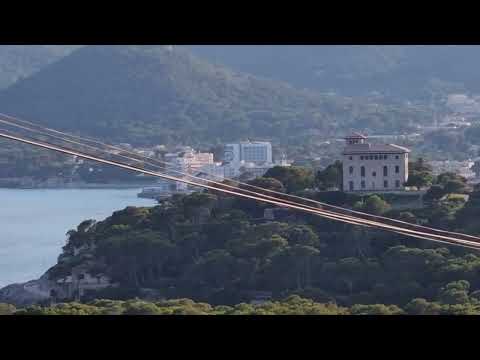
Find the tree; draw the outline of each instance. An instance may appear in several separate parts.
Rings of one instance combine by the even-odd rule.
[[[428,202],[437,201],[441,199],[446,193],[444,189],[441,185],[432,185],[428,191],[426,193],[423,198],[423,200]]]
[[[468,182],[467,181],[465,178],[455,173],[450,172],[446,172],[439,175],[436,180],[437,184],[445,186],[449,181],[456,181],[464,183]]]
[[[408,181],[406,182],[406,186],[413,186],[420,189],[429,186],[433,183],[434,179],[433,175],[431,173],[427,172],[421,172],[413,171],[409,174]]]
[[[288,229],[286,236],[290,244],[295,245],[313,246],[317,247],[319,244],[319,239],[317,234],[313,231],[311,227],[304,225],[299,225]]]
[[[358,202],[353,206],[357,209],[372,214],[377,215],[381,215],[389,211],[391,207],[388,203],[377,195],[372,195],[368,197],[362,202]]]
[[[454,193],[461,194],[467,193],[469,190],[469,188],[466,183],[463,182],[458,180],[453,180],[446,182],[446,183],[444,187],[445,193],[450,194]]]
[[[343,166],[341,161],[336,161],[335,163],[330,165],[325,169],[317,172],[315,179],[315,183],[320,190],[326,190],[330,188],[342,189],[343,177]]]
[[[469,300],[468,292],[470,288],[470,282],[463,280],[459,280],[461,281],[452,282],[448,284],[440,290],[439,298],[442,303],[451,305],[456,304],[464,304],[468,303],[470,299]]]
[[[441,312],[441,305],[437,303],[433,303],[429,302],[424,299],[420,298],[416,298],[409,302],[405,307],[406,312],[410,315],[439,315]]]
[[[389,306],[381,304],[377,304],[373,305],[353,305],[350,311],[352,315],[403,315],[404,311],[396,305],[389,305]]]
[[[422,172],[431,173],[433,169],[432,168],[422,157],[420,157],[414,162],[410,162],[409,165],[409,170],[415,172]]]
[[[319,250],[311,246],[299,245],[295,245],[290,248],[288,252],[292,259],[295,265],[294,267],[296,270],[296,281],[297,289],[302,289],[305,287],[311,287],[311,269],[312,257],[319,255]]]
[[[275,191],[278,192],[285,192],[285,189],[283,184],[278,180],[274,178],[262,177],[260,177],[255,179],[248,182],[248,184],[257,187]],[[266,194],[267,195],[273,195],[272,193],[268,192],[242,185],[241,188],[245,188],[245,189]]]
[[[473,234],[480,233],[480,225],[478,222],[478,215],[480,212],[480,186],[475,187],[475,191],[470,194],[468,201],[462,209],[460,209],[456,215],[456,224],[459,228],[466,229],[464,230]]]
[[[8,304],[0,303],[0,315],[10,315],[14,314],[16,310],[15,306]]]
[[[303,190],[308,188],[312,186],[314,182],[314,178],[311,170],[306,168],[293,166],[287,167],[276,166],[268,170],[264,177],[270,178],[274,178],[281,182],[285,187],[287,192],[291,193]]]
[[[409,177],[406,186],[413,186],[419,188],[430,186],[433,182],[434,178],[432,174],[432,167],[425,162],[422,157],[416,160],[418,161],[409,163]]]

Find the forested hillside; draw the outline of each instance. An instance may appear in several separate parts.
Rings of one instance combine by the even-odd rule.
[[[215,63],[223,64],[242,71],[279,80],[287,81],[296,86],[309,88],[324,92],[333,91],[341,95],[365,95],[374,91],[393,98],[415,100],[429,100],[431,91],[444,92],[457,91],[480,92],[480,72],[477,65],[480,55],[480,46],[401,46],[359,45],[355,46],[315,45],[288,46],[280,45],[253,45],[239,46],[201,45],[188,47],[196,54]]]
[[[0,89],[8,87],[17,81],[27,77],[38,71],[47,65],[67,55],[77,48],[77,45],[0,45]]]
[[[457,247],[440,246],[424,241],[378,231],[368,230],[334,222],[314,216],[290,212],[273,221],[264,218],[265,205],[216,193],[208,192],[184,196],[175,196],[152,208],[126,208],[101,222],[85,221],[69,233],[69,239],[58,264],[48,271],[47,276],[55,284],[79,269],[94,276],[106,275],[116,285],[84,296],[81,300],[88,301],[99,298],[128,299],[139,296],[147,289],[166,299],[187,298],[216,305],[232,305],[250,301],[257,291],[266,292],[278,301],[294,294],[321,303],[334,303],[341,307],[378,304],[393,305],[411,313],[480,313],[480,258],[477,253]],[[348,195],[340,192],[305,192],[308,187],[332,180],[326,170],[317,174],[292,168],[284,171],[273,170],[267,174],[272,178],[255,180],[257,184],[298,194],[376,214],[434,227],[479,235],[480,229],[474,220],[479,206],[480,188],[472,189],[465,185],[465,180],[453,174],[446,174],[435,178],[417,164],[412,164],[412,169],[418,169],[417,179],[435,184],[425,197],[425,208],[399,211],[391,207],[388,201],[394,201],[394,197]],[[0,302],[10,302],[6,292],[0,294]],[[469,200],[457,194],[469,193]]]
[[[222,142],[250,137],[272,139],[278,141],[299,143],[304,138],[318,135],[327,136],[357,129],[375,132],[390,130],[401,131],[428,120],[428,114],[417,109],[368,103],[338,96],[327,96],[309,91],[298,90],[287,84],[232,71],[224,67],[213,65],[194,57],[184,48],[160,46],[86,46],[28,78],[18,82],[0,94],[0,108],[3,112],[37,121],[50,126],[118,141],[128,141],[136,143],[179,143],[190,144]]]

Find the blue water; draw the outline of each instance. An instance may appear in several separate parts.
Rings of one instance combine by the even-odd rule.
[[[113,211],[123,209],[127,206],[154,206],[154,201],[146,199],[141,199],[136,196],[140,189],[111,189],[19,190],[0,189],[0,288],[9,284],[29,281],[38,278],[47,270],[56,263],[59,254],[66,241],[66,231],[75,228],[82,221],[88,219],[102,220],[111,215]]]

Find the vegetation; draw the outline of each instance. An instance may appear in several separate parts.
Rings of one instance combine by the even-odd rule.
[[[196,54],[216,63],[224,64],[234,69],[291,83],[300,88],[310,88],[325,92],[332,91],[341,95],[358,96],[374,96],[378,99],[407,99],[431,101],[432,93],[439,94],[458,92],[479,92],[478,80],[480,75],[476,65],[480,52],[477,46],[330,46],[323,45],[319,46],[306,45],[300,46],[247,45],[243,46],[202,46],[188,46]]]
[[[350,307],[339,306],[331,302],[327,303],[320,303],[296,295],[292,295],[282,301],[268,301],[258,304],[241,303],[233,306],[220,305],[214,306],[207,303],[195,302],[189,299],[182,299],[155,301],[148,301],[137,299],[124,301],[118,300],[96,300],[86,303],[71,302],[45,306],[34,306],[18,309],[10,305],[0,304],[0,310],[0,315],[152,315],[306,315],[460,315],[480,315],[480,292],[469,293],[470,284],[466,281],[451,282],[441,289],[439,296],[440,301],[430,302],[422,298],[416,298],[409,302],[402,308],[395,305],[374,304],[370,305],[357,304]],[[5,307],[8,311],[1,311]]]
[[[315,180],[317,187],[321,190],[326,190],[330,189],[343,190],[343,166],[340,161],[336,161],[335,163],[327,166],[324,170],[318,171]]]
[[[408,186],[412,186],[418,188],[424,188],[429,186],[433,184],[434,178],[431,173],[432,169],[422,158],[418,158],[415,162],[409,162],[409,178],[406,184]]]
[[[5,88],[20,80],[29,76],[43,68],[49,64],[54,62],[69,54],[79,46],[72,45],[64,45],[60,46],[50,45],[0,45],[0,89]]]
[[[84,181],[88,183],[129,182],[134,182],[139,183],[152,181],[151,177],[139,176],[137,172],[127,171],[112,166],[95,163],[91,161],[86,161],[79,163],[69,156],[46,150],[7,141],[0,140],[0,157],[2,160],[2,165],[0,168],[0,179],[5,179],[0,185],[15,187],[20,183],[15,179],[26,178],[31,178],[35,183],[47,181],[49,179],[58,177],[65,181],[74,180]]]
[[[258,292],[267,293],[275,302],[293,295],[324,304],[333,303],[355,314],[386,313],[418,312],[421,304],[429,309],[433,306],[439,313],[477,311],[476,297],[479,290],[480,256],[458,247],[440,247],[426,241],[408,238],[401,235],[355,227],[288,210],[288,215],[272,221],[263,219],[263,210],[269,207],[247,199],[238,199],[211,191],[184,196],[177,195],[152,208],[126,208],[102,222],[87,221],[69,233],[69,240],[59,261],[47,274],[54,280],[67,276],[78,265],[91,274],[103,273],[119,286],[85,294],[82,300],[87,302],[97,298],[124,300],[142,296],[143,289],[151,289],[160,297],[170,299],[187,298],[214,306],[247,303],[256,298]],[[276,170],[269,174],[278,178],[258,178],[253,183],[266,184],[275,189],[294,189],[296,194],[308,194],[324,201],[329,198],[335,204],[435,227],[478,234],[480,229],[464,226],[474,222],[480,189],[474,189],[469,198],[449,196],[427,204],[425,208],[397,211],[387,201],[396,201],[394,197],[374,195],[361,198],[357,195],[338,192],[316,192],[290,184],[311,184],[300,179],[313,177],[310,172],[300,169]],[[457,281],[465,285],[463,298],[444,295],[449,291],[454,291]],[[439,177],[438,183],[451,181],[451,175],[446,174]],[[87,248],[87,253],[74,254],[74,249]],[[280,178],[291,185],[282,184]]]
[[[85,46],[75,51],[70,55],[8,88],[0,94],[0,104],[2,111],[46,124],[51,127],[83,133],[116,142],[130,142],[138,144],[161,144],[180,143],[192,145],[204,144],[213,145],[223,142],[251,137],[273,139],[285,145],[303,143],[302,139],[315,138],[319,132],[323,137],[367,125],[376,132],[391,129],[398,131],[408,129],[429,119],[426,113],[401,106],[371,105],[362,100],[328,96],[305,90],[298,90],[286,84],[231,71],[226,68],[208,63],[193,56],[185,49],[176,47],[172,50],[163,46]]]

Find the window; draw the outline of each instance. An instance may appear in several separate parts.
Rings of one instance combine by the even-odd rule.
[[[384,177],[388,176],[388,168],[389,167],[385,166],[383,168],[383,175]]]
[[[395,165],[395,173],[398,174],[400,169],[399,168],[398,164],[396,167]]]
[[[351,181],[349,183],[349,190],[352,191],[354,190],[354,183],[355,182]]]
[[[353,160],[353,157],[351,156],[349,156],[349,160]]]
[[[375,157],[375,160],[378,160],[378,155],[375,155],[374,159]]]
[[[365,177],[365,168],[363,165],[361,168],[361,177]]]
[[[374,177],[376,177],[376,172],[373,172],[372,175]]]
[[[396,155],[395,158],[396,159],[398,160],[399,159],[399,155]]]
[[[365,181],[363,179],[361,182],[361,188],[364,189],[365,189],[366,185]]]
[[[370,155],[369,159],[372,160],[373,160],[373,155]]]
[[[395,184],[396,188],[400,188],[400,180],[396,180]]]
[[[388,182],[386,179],[384,182],[384,188],[388,188]]]
[[[360,160],[364,160],[364,157],[362,156],[360,156]]]
[[[355,167],[351,166],[349,168],[349,174],[353,174],[354,170],[354,168]]]
[[[384,159],[387,160],[388,159],[388,155],[384,155]]]

